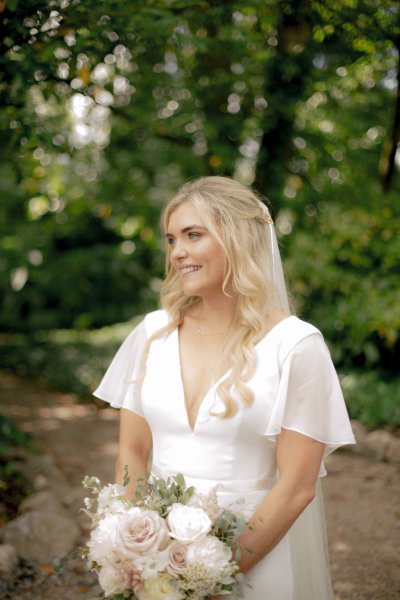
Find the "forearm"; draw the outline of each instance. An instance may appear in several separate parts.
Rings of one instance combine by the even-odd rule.
[[[138,482],[138,478],[147,478],[147,460],[143,457],[130,453],[120,453],[117,459],[115,469],[115,482],[123,486],[127,472],[129,478],[129,482],[126,487],[125,497],[128,499],[132,499],[135,494],[137,486],[140,482]]]
[[[116,462],[115,475],[116,483],[123,485],[127,473],[129,480],[126,490],[125,497],[129,500],[133,499],[138,483],[138,478],[147,478],[148,463],[151,452],[152,442],[151,432],[146,420],[132,411],[122,408],[120,416],[120,429],[118,457]]]
[[[240,551],[239,560],[235,551],[233,556],[237,560],[240,572],[246,573],[275,547],[287,532],[312,498],[312,490],[299,489],[295,490],[280,480],[271,490],[255,512],[244,530],[237,540],[234,548]],[[224,596],[214,596],[209,600],[223,600]]]
[[[297,518],[313,498],[314,492],[312,487],[295,489],[280,480],[268,494],[251,518],[247,526],[237,540],[236,547],[240,549],[239,567],[241,572],[246,573],[258,562],[275,547],[288,531]]]

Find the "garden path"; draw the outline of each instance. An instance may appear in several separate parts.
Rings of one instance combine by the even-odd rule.
[[[399,540],[400,536],[400,484],[399,469],[392,464],[383,463],[342,449],[328,458],[327,465],[329,476],[323,480],[332,571],[336,600],[398,600],[400,596]],[[7,372],[0,372],[1,413],[11,415],[21,428],[32,433],[41,449],[53,457],[66,476],[71,488],[79,488],[84,474],[96,474],[104,483],[112,480],[114,460],[117,452],[118,410],[102,408],[93,403],[81,403],[73,396],[53,392],[33,382],[21,379]],[[96,588],[80,564],[74,563],[72,568],[67,567],[60,577],[52,575],[34,581],[31,587],[13,595],[13,600],[83,600],[95,595]]]

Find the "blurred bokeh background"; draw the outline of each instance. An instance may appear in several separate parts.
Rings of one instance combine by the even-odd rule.
[[[399,277],[400,241],[400,110],[399,77],[400,22],[399,5],[395,0],[210,1],[160,0],[111,1],[75,0],[33,1],[3,0],[0,4],[0,294],[1,366],[21,375],[46,381],[52,388],[87,398],[116,348],[139,315],[155,308],[163,270],[163,243],[158,232],[161,207],[186,179],[203,175],[226,174],[256,187],[271,203],[289,283],[298,314],[323,330],[342,380],[351,416],[370,428],[400,426],[399,390],[400,312]]]

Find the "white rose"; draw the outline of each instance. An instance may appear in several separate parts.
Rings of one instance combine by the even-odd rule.
[[[164,573],[159,575],[155,578],[146,580],[143,586],[136,594],[139,600],[183,600],[184,598],[183,594],[176,589],[171,583],[171,576]]]
[[[156,551],[165,549],[169,542],[168,529],[166,523],[155,511],[149,510],[142,510],[137,507],[132,507],[123,514],[119,516],[116,533],[116,542],[120,556],[126,559],[133,559],[138,555],[155,553]]]
[[[187,546],[181,542],[174,540],[169,546],[167,550],[168,554],[168,564],[166,569],[172,576],[176,577],[184,571],[187,565],[186,555],[187,551]]]
[[[125,590],[125,583],[124,578],[121,579],[119,570],[118,570],[112,565],[104,565],[101,569],[99,573],[99,583],[104,592],[106,597],[121,593]]]
[[[227,566],[232,557],[232,552],[230,548],[216,537],[212,536],[207,536],[206,538],[188,545],[186,557],[187,563],[202,563],[209,573],[215,576],[223,568]]]
[[[88,542],[89,552],[90,559],[101,565],[112,562],[117,549],[117,544],[116,531],[119,519],[119,515],[115,514],[108,514],[103,518],[101,519],[96,527],[92,530],[90,538]]]
[[[101,514],[104,512],[122,512],[126,510],[126,504],[122,498],[125,492],[125,488],[118,484],[110,484],[103,487],[99,493],[97,499],[98,504],[97,509],[97,514]]]
[[[170,530],[170,536],[184,543],[194,542],[203,539],[211,529],[211,521],[203,509],[180,504],[173,504],[167,519]]]

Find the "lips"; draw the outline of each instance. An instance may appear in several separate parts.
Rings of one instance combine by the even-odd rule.
[[[182,275],[184,275],[197,271],[201,269],[201,267],[196,265],[188,265],[190,266],[185,266],[180,268],[180,271]]]

